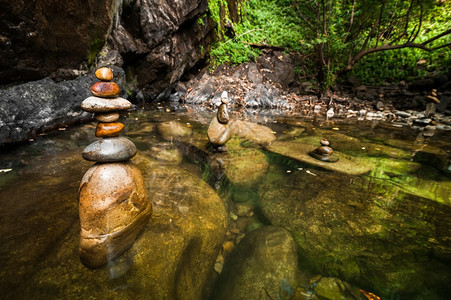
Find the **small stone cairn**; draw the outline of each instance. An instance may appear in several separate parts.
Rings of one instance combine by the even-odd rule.
[[[137,154],[137,149],[133,142],[124,137],[120,136],[124,128],[124,124],[117,122],[119,118],[119,111],[126,110],[132,106],[128,100],[118,97],[120,90],[117,84],[111,81],[114,77],[111,69],[104,67],[95,71],[95,76],[100,80],[91,87],[92,96],[85,99],[81,105],[83,110],[95,113],[95,118],[99,121],[97,125],[95,135],[101,139],[87,146],[81,154],[85,160],[97,162],[85,174],[82,179],[79,190],[79,214],[81,226],[80,243],[80,259],[88,267],[95,268],[104,265],[118,257],[130,247],[149,221],[152,209],[146,190],[142,174],[136,165],[129,160]]]
[[[319,160],[326,162],[334,162],[338,161],[338,156],[337,156],[333,154],[333,150],[330,146],[330,142],[326,139],[322,139],[320,142],[321,146],[320,146],[313,151],[309,153],[311,156]]]
[[[221,105],[219,106],[217,114],[212,120],[207,131],[207,135],[210,142],[218,152],[228,151],[225,145],[228,142],[232,136],[232,131],[228,121],[230,121],[227,109],[228,99],[228,94],[225,90],[221,95]]]
[[[440,100],[436,97],[438,97],[436,89],[432,89],[432,90],[429,95],[426,96],[428,104],[427,102],[426,106],[425,113],[427,117],[431,117],[431,116],[435,115],[436,111],[436,104],[440,104]]]

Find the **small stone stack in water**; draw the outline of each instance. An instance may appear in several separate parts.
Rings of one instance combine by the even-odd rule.
[[[132,106],[128,100],[118,97],[120,90],[116,83],[112,82],[113,74],[111,68],[99,68],[95,73],[96,77],[101,80],[91,87],[92,96],[84,100],[81,105],[83,110],[95,113],[95,118],[99,121],[97,125],[95,135],[101,139],[87,146],[81,155],[85,160],[98,162],[85,173],[81,182],[79,192],[79,213],[81,225],[80,248],[80,257],[83,263],[90,267],[99,267],[116,258],[129,248],[148,222],[152,211],[141,173],[137,166],[129,161],[137,152],[136,146],[128,139],[120,136],[125,125],[117,121],[119,117],[119,111],[128,109]]]
[[[207,135],[210,142],[215,148],[216,150],[221,151],[227,151],[225,144],[232,136],[232,131],[229,125],[229,116],[227,111],[228,95],[226,91],[224,91],[221,96],[221,105],[219,106],[217,114],[212,120],[207,131]]]
[[[330,142],[326,139],[322,139],[320,142],[321,146],[320,146],[313,151],[309,153],[311,156],[319,160],[327,162],[334,162],[338,161],[338,157],[335,155],[333,155],[333,150],[330,146]]]

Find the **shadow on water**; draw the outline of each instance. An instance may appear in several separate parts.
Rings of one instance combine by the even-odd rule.
[[[196,298],[206,298],[227,261],[217,262],[223,240],[236,245],[250,232],[268,225],[280,226],[288,230],[296,242],[301,278],[293,290],[316,289],[310,278],[319,274],[348,282],[354,286],[374,293],[385,299],[445,299],[451,292],[449,269],[451,261],[451,190],[449,166],[450,141],[448,132],[439,132],[426,143],[415,143],[417,132],[409,128],[396,128],[384,123],[357,123],[347,120],[326,121],[322,122],[293,117],[266,118],[265,125],[273,130],[277,138],[271,147],[263,147],[242,139],[231,139],[228,153],[214,153],[207,147],[206,130],[213,114],[207,112],[179,113],[164,108],[154,111],[141,111],[130,113],[125,120],[127,136],[136,144],[140,153],[134,160],[143,172],[154,209],[152,220],[134,246],[121,257],[104,268],[89,270],[80,263],[78,255],[79,228],[77,194],[80,180],[91,164],[80,157],[82,149],[95,139],[93,135],[94,124],[88,124],[60,132],[50,133],[24,145],[0,154],[0,199],[0,293],[4,299],[48,298],[169,299],[183,298],[201,284],[200,291],[190,293]],[[315,148],[322,137],[327,137],[342,157],[351,157],[343,172],[330,169],[330,165],[312,164],[297,146]],[[165,134],[159,125],[166,122],[175,122],[191,130],[178,136]],[[221,223],[220,218],[209,217],[219,213],[225,203],[228,226],[227,231],[211,231],[214,223]],[[178,257],[174,265],[164,263]],[[214,202],[218,194],[223,204]],[[252,121],[263,123],[257,116]],[[287,149],[299,149],[292,154]]]

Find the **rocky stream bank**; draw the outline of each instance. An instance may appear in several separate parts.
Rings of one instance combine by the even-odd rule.
[[[219,106],[221,93],[226,90],[230,96],[229,106],[232,114],[239,115],[283,115],[332,119],[354,118],[361,120],[388,121],[400,127],[411,126],[420,130],[428,137],[437,130],[451,130],[451,82],[445,74],[417,80],[408,84],[403,82],[397,85],[389,85],[376,87],[361,85],[357,79],[351,78],[332,92],[320,94],[311,82],[297,82],[291,57],[281,52],[269,51],[255,62],[230,67],[222,66],[211,72],[206,68],[201,70],[195,75],[186,76],[176,84],[167,98],[159,99],[159,103],[167,101],[175,110],[183,106],[212,111]],[[87,95],[87,87],[95,82],[93,74],[86,74],[73,80],[55,82],[48,78],[0,90],[0,98],[4,101],[0,102],[0,145],[4,145],[28,140],[43,132],[59,127],[64,127],[91,119],[91,115],[84,112],[79,108],[79,104]],[[130,99],[137,106],[142,106],[147,100],[136,86],[132,97],[128,97],[124,70],[119,67],[112,67],[122,92],[122,97]]]

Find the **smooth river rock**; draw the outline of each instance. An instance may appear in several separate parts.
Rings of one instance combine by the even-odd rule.
[[[79,192],[79,212],[81,228],[80,239],[80,257],[83,263],[89,267],[99,267],[116,258],[129,248],[148,222],[152,211],[152,207],[146,191],[142,175],[138,167],[130,161],[121,163],[96,164],[87,171],[81,181]]]
[[[232,131],[229,125],[230,124],[221,124],[218,120],[217,116],[215,116],[210,123],[207,133],[208,138],[211,143],[216,146],[223,146],[232,136]]]
[[[101,81],[94,84],[91,88],[91,93],[95,96],[102,97],[113,98],[118,96],[120,92],[120,88],[119,87],[116,83],[112,82],[105,82]]]
[[[96,129],[96,134],[95,132],[96,137],[115,137],[120,135],[125,127],[123,123],[118,122],[104,123],[100,122],[99,124],[98,122]]]
[[[97,120],[100,122],[114,122],[118,120],[120,116],[119,113],[115,112],[111,112],[113,113],[96,113],[95,116],[96,120]]]
[[[265,147],[267,150],[272,152],[298,160],[298,161],[312,165],[332,171],[353,175],[357,175],[367,173],[374,168],[374,164],[366,158],[356,157],[343,153],[336,152],[338,160],[333,163],[325,162],[308,155],[316,150],[316,147],[305,143],[301,140],[295,140],[293,141],[276,141]]]
[[[192,135],[192,129],[185,124],[179,123],[181,122],[171,121],[167,121],[169,122],[165,122],[158,124],[157,129],[162,138],[168,141],[172,141],[174,139],[186,138]]]
[[[114,137],[110,138],[103,138],[87,146],[82,153],[83,158],[89,161],[104,162],[113,162],[124,161],[130,159],[136,155],[137,149],[133,142],[124,137]]]
[[[247,140],[252,143],[264,146],[269,144],[276,140],[276,137],[272,129],[266,126],[254,123],[248,121],[236,120],[232,120],[229,125],[230,125],[234,134]]]
[[[119,97],[110,99],[92,96],[85,99],[81,104],[82,109],[89,112],[109,112],[121,110],[126,110],[132,107],[132,103],[123,98]]]
[[[113,79],[113,73],[111,69],[107,67],[102,67],[95,71],[95,76],[100,80],[105,81],[109,81]]]
[[[227,109],[227,105],[224,103],[223,103],[219,106],[217,116],[219,122],[223,124],[227,124],[230,120]]]

